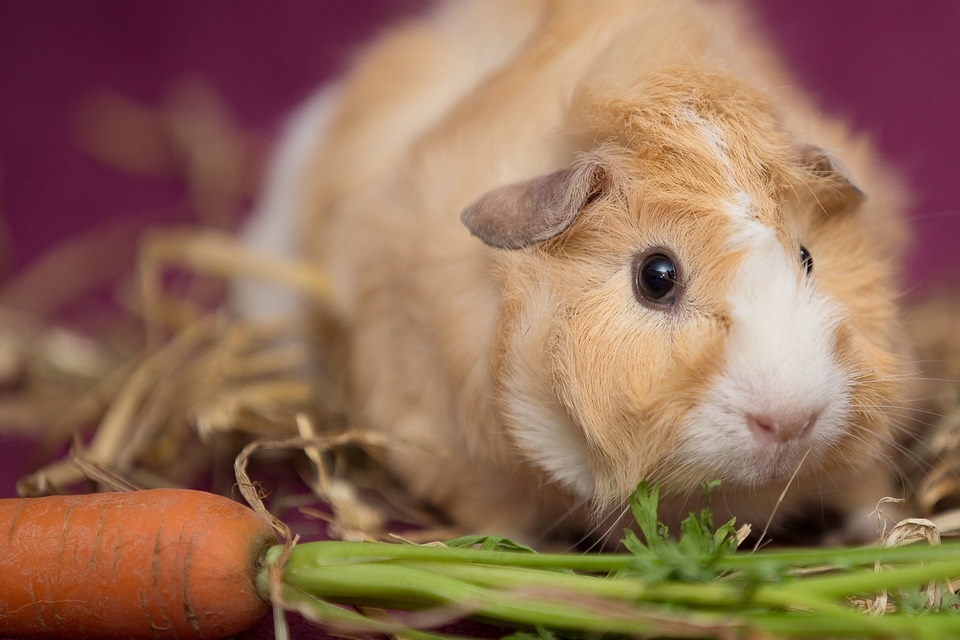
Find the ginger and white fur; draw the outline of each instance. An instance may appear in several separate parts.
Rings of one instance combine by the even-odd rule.
[[[714,510],[761,526],[775,510],[780,521],[807,504],[844,505],[856,512],[853,527],[862,532],[876,499],[887,493],[887,452],[896,428],[883,409],[902,403],[896,274],[903,243],[905,196],[869,144],[820,112],[791,79],[736,5],[670,0],[461,0],[395,27],[364,52],[344,79],[300,110],[287,134],[255,225],[291,241],[332,278],[334,308],[348,329],[348,366],[355,425],[394,436],[403,445],[388,450],[385,462],[412,494],[446,513],[465,530],[500,533],[531,541],[585,535],[616,540],[622,529],[615,521],[639,480],[660,481],[668,522],[696,506],[704,480],[722,479]],[[634,292],[634,258],[651,250],[664,250],[677,260],[679,295],[669,309],[643,303]],[[800,259],[801,244],[812,254],[814,268],[808,276]],[[795,473],[782,506],[776,499]]]

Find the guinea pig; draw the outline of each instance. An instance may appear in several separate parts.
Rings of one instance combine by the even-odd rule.
[[[712,502],[717,517],[783,525],[810,507],[850,514],[845,532],[864,532],[877,499],[892,491],[888,466],[898,424],[885,409],[905,404],[905,351],[898,325],[898,272],[906,231],[907,197],[895,172],[881,162],[869,142],[821,112],[796,84],[740,7],[728,3],[666,0],[463,0],[443,4],[394,28],[367,47],[343,79],[324,89],[294,116],[279,149],[263,200],[248,233],[255,244],[293,247],[332,279],[332,307],[343,325],[352,423],[402,443],[386,450],[383,462],[411,495],[444,513],[464,531],[507,535],[525,541],[619,539],[628,498],[642,480],[661,483],[661,519],[674,523],[700,503],[704,481],[723,482]]]

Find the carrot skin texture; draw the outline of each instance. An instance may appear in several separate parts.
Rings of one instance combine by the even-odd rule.
[[[264,550],[277,541],[270,527],[250,509],[224,497],[197,491],[160,489],[133,492],[0,500],[0,637],[117,638],[218,638],[236,634],[252,626],[270,607],[255,591],[254,580]]]

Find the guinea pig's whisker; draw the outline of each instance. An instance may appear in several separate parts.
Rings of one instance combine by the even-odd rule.
[[[888,410],[895,410],[905,412],[909,414],[919,413],[928,415],[938,419],[944,417],[941,413],[921,406],[921,400],[917,400],[914,404],[886,404],[879,402],[862,402],[857,406],[871,409]]]
[[[868,451],[877,455],[877,459],[890,463],[892,461],[886,447],[882,446],[874,441],[873,434],[862,435],[851,431],[850,437],[864,447]],[[844,455],[844,459],[849,463],[853,462]]]
[[[603,532],[598,534],[600,532],[602,524],[609,518],[609,514],[604,515],[601,511],[595,514],[595,524],[573,545],[573,549],[589,541],[590,545],[585,550],[585,552],[591,552],[608,540],[611,533],[625,518],[630,512],[629,502],[621,508],[621,509],[610,525]],[[619,547],[619,539],[617,543]]]
[[[880,436],[865,429],[861,429],[862,434],[855,431],[851,431],[851,437],[870,447],[874,451],[885,454],[886,458],[890,455],[889,450],[902,455],[911,455],[910,450],[904,445],[898,442],[896,438],[888,436]]]
[[[898,463],[897,457],[891,454],[889,450],[871,443],[871,438],[862,438],[859,441],[876,455],[872,460],[873,465],[878,463],[888,470],[894,476],[903,479],[903,474],[902,465]],[[916,457],[905,451],[900,452],[901,457]],[[848,464],[853,465],[853,461],[848,460],[847,456],[843,454],[843,458]],[[920,466],[924,463],[918,459],[913,461]]]
[[[584,499],[580,499],[573,502],[573,504],[562,514],[556,518],[545,527],[544,532],[544,537],[560,528],[563,523],[570,521],[584,506],[588,501]],[[584,540],[580,540],[574,545],[582,544]]]
[[[905,381],[912,382],[924,382],[947,383],[954,384],[960,382],[960,379],[954,378],[923,376],[902,374],[904,375],[888,376],[881,378],[876,378],[875,381],[880,383],[887,382],[901,382]]]
[[[946,378],[925,375],[928,370],[934,371],[946,364],[957,364],[956,360],[905,360],[899,363],[899,367],[914,369],[910,372],[892,373],[878,377],[877,372],[864,369],[855,369],[850,371],[851,379],[854,383],[864,380],[881,383],[886,382],[918,381],[923,382],[957,382],[957,378]]]
[[[945,313],[941,316],[930,316],[924,319],[914,318],[904,323],[905,326],[916,325],[921,326],[927,324],[931,321],[938,321],[951,322],[955,321],[955,315],[952,311],[951,313]],[[901,366],[907,365],[928,364],[956,363],[956,360],[949,360],[941,358],[933,358],[926,357],[922,358],[904,359],[897,362]]]
[[[942,415],[931,411],[913,411],[909,408],[877,405],[862,408],[864,413],[880,413],[885,416],[891,418],[895,418],[904,422],[922,426],[930,426],[943,417]],[[907,426],[906,424],[897,424],[896,426],[900,428]]]
[[[943,413],[929,409],[923,409],[916,406],[893,404],[869,403],[857,403],[853,408],[864,413],[881,414],[886,417],[895,418],[911,423],[919,424],[923,426],[932,426],[937,421],[946,417]],[[904,427],[901,423],[897,426]]]
[[[603,539],[608,539],[614,529],[618,527],[623,528],[627,525],[632,524],[630,505],[625,505],[612,523],[603,534]],[[617,542],[618,547],[620,543],[620,539],[619,538]]]

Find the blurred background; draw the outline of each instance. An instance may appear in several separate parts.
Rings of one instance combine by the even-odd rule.
[[[344,67],[358,43],[374,34],[384,23],[426,4],[423,0],[288,0],[266,3],[256,0],[209,0],[38,2],[16,0],[0,3],[0,209],[6,226],[1,265],[8,276],[60,242],[104,221],[135,218],[168,221],[182,217],[180,188],[162,166],[118,169],[98,155],[79,130],[89,127],[91,100],[105,91],[145,108],[168,109],[187,83],[196,82],[215,93],[233,126],[254,138],[253,158],[260,162],[286,113],[313,90]],[[917,250],[912,258],[914,282],[955,269],[960,227],[960,114],[960,3],[949,0],[859,2],[758,0],[753,5],[799,75],[829,109],[876,136],[884,150],[905,170],[917,192]],[[254,188],[257,172],[251,166],[248,185]]]

